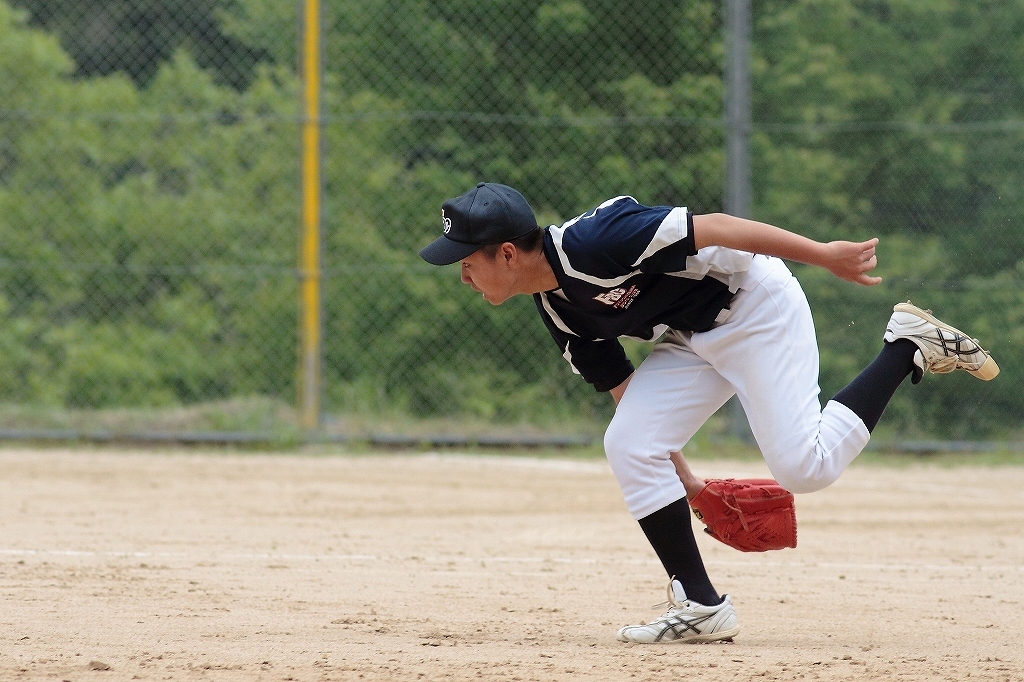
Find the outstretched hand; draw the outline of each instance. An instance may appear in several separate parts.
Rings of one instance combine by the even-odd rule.
[[[882,282],[882,277],[874,277],[867,274],[876,267],[877,263],[875,248],[878,243],[878,237],[867,241],[858,243],[842,241],[829,242],[826,246],[828,257],[823,266],[836,276],[842,279],[867,286],[872,286]]]

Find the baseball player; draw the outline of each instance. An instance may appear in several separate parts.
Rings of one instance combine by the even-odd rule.
[[[420,251],[421,258],[437,266],[461,262],[461,279],[495,306],[518,294],[532,294],[542,320],[574,372],[614,399],[617,408],[604,437],[605,451],[630,513],[638,522],[669,576],[667,613],[648,624],[622,627],[617,638],[624,642],[709,641],[732,639],[739,631],[732,600],[712,587],[694,538],[687,501],[705,484],[690,471],[680,451],[700,426],[736,393],[770,471],[781,485],[797,494],[819,490],[833,483],[864,448],[888,401],[908,375],[916,385],[925,371],[941,373],[962,369],[986,381],[995,377],[999,367],[977,341],[908,302],[895,305],[877,358],[822,408],[819,401],[819,357],[810,309],[800,286],[781,258],[823,267],[844,280],[871,287],[882,280],[868,274],[875,268],[877,240],[821,243],[763,223],[720,214],[694,215],[684,207],[648,207],[627,196],[613,198],[559,226],[540,228],[526,199],[516,189],[500,184],[482,183],[442,205],[443,234]],[[655,343],[650,356],[634,369],[618,341],[623,336]]]

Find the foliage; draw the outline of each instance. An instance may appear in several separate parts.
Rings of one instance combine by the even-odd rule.
[[[200,66],[211,71],[218,82],[240,88],[252,83],[257,64],[267,60],[268,54],[232,37],[229,24],[222,22],[226,10],[215,3],[191,0],[16,0],[12,4],[28,11],[32,24],[56,35],[73,60],[78,74],[88,77],[123,72],[139,85],[149,84],[162,65],[179,49],[186,48]],[[277,6],[287,8],[290,17],[294,17],[294,7],[278,1]]]
[[[527,421],[552,428],[571,417],[607,418],[611,402],[571,374],[525,298],[491,309],[460,283],[455,270],[425,267],[414,252],[437,233],[439,203],[484,178],[520,187],[544,222],[560,222],[611,196],[628,193],[649,204],[685,205],[699,212],[720,210],[723,167],[721,15],[719,1],[506,0],[324,0],[323,348],[326,410],[332,413]],[[17,0],[18,11],[0,0],[0,388],[5,402],[65,409],[154,408],[262,396],[289,403],[294,395],[299,145],[296,5],[268,0],[171,1]],[[823,398],[833,394],[873,357],[891,303],[909,297],[983,337],[1000,359],[1005,375],[989,386],[962,376],[900,390],[882,428],[957,437],[1005,436],[1019,431],[1024,405],[1013,384],[1024,346],[1024,232],[1017,224],[1024,127],[1018,120],[1024,93],[1024,7],[1020,3],[875,0],[760,0],[754,3],[754,216],[819,239],[880,237],[882,288],[861,289],[809,268],[795,267],[815,311],[822,356]]]

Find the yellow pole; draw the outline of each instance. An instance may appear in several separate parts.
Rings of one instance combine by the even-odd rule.
[[[321,86],[320,41],[320,13],[319,0],[304,0],[301,43],[302,47],[303,111],[301,127],[301,182],[302,204],[301,219],[302,229],[299,261],[300,294],[298,407],[301,427],[306,430],[316,430],[320,424],[321,365],[320,224],[321,194],[320,92]]]

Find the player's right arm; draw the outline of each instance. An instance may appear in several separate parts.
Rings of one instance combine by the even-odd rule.
[[[878,284],[882,278],[867,275],[877,264],[875,249],[878,242],[877,238],[862,242],[837,241],[822,243],[765,223],[739,218],[725,214],[693,215],[693,236],[697,250],[710,246],[719,246],[772,256],[825,268],[841,279],[868,286]]]

